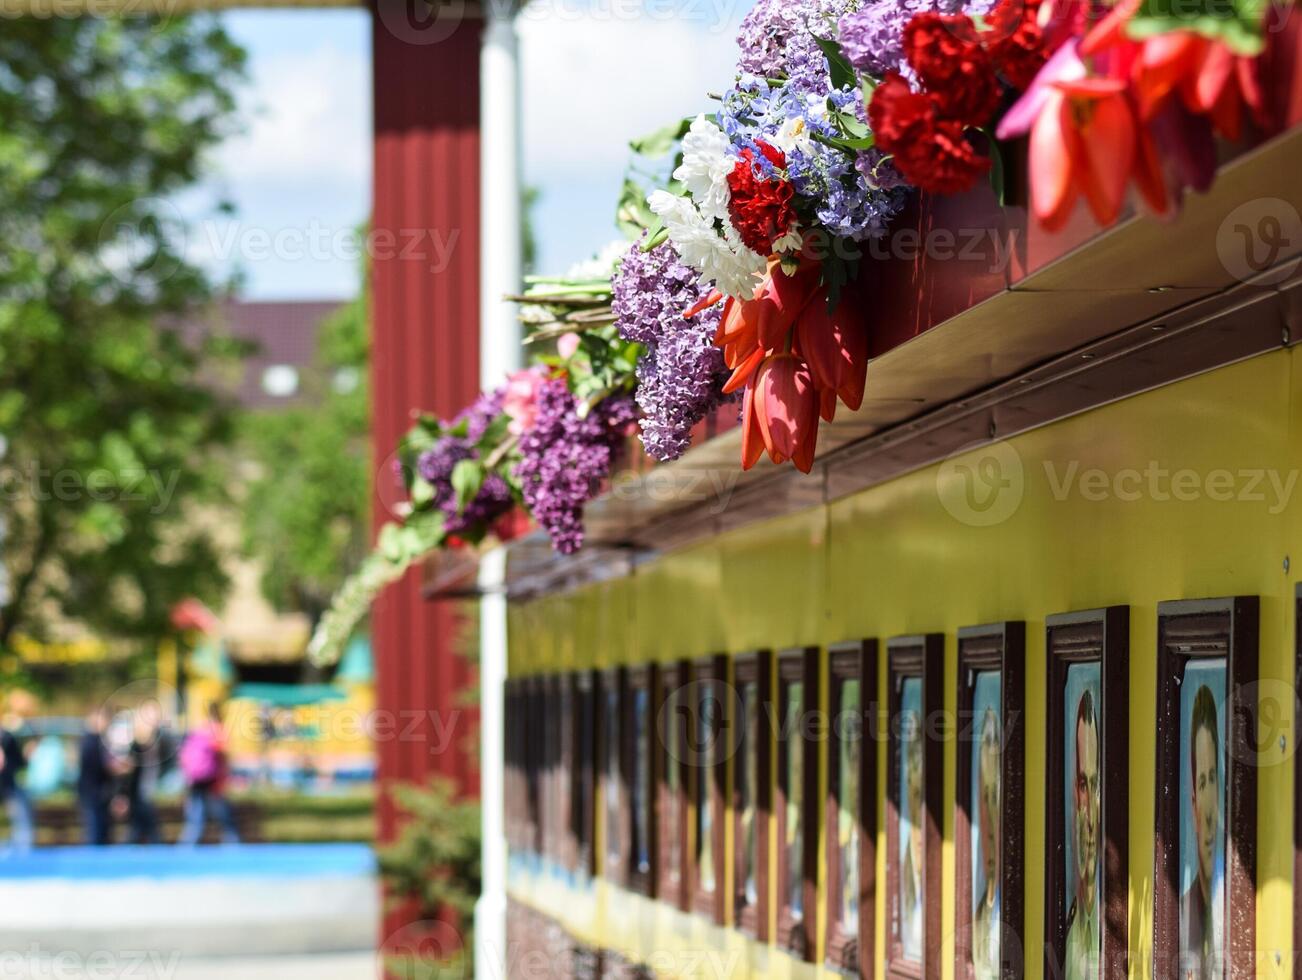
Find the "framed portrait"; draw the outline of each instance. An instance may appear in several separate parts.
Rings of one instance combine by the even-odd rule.
[[[891,977],[937,980],[940,976],[942,798],[943,740],[936,726],[943,713],[944,635],[936,633],[892,638],[887,645],[887,748],[886,839],[887,897],[886,974]]]
[[[594,832],[594,818],[595,748],[597,743],[595,687],[594,675],[591,671],[575,672],[569,677],[572,711],[565,719],[571,730],[570,805],[569,809],[570,833],[573,843],[573,869],[578,879],[585,879],[595,873],[593,844]]]
[[[655,796],[652,778],[652,753],[654,718],[652,706],[656,669],[654,665],[644,665],[627,669],[625,730],[623,738],[624,776],[629,813],[627,822],[629,834],[627,879],[631,889],[645,895],[653,895],[655,882],[654,867],[658,842],[656,834]]]
[[[813,963],[816,952],[815,919],[817,850],[818,846],[818,770],[817,745],[823,740],[816,729],[820,703],[819,680],[819,651],[816,646],[785,651],[779,656],[777,672],[777,785],[774,803],[777,811],[777,945],[802,959]]]
[[[1129,609],[1124,606],[1049,616],[1046,621],[1047,686],[1046,701],[1047,738],[1045,907],[1046,911],[1046,975],[1072,980],[1124,980],[1128,972],[1128,949]]]
[[[685,690],[690,715],[687,720],[685,749],[692,807],[691,842],[689,853],[689,869],[693,909],[717,924],[724,925],[726,912],[724,806],[728,747],[724,744],[728,726],[726,693],[729,661],[723,656],[714,656],[696,662],[692,668],[691,682]]]
[[[833,970],[866,980],[874,969],[876,834],[876,740],[878,661],[876,640],[861,640],[829,647],[829,673],[828,786],[825,807],[826,860],[828,889],[827,936],[824,960]]]
[[[734,921],[742,931],[762,941],[767,940],[769,931],[769,843],[771,823],[771,788],[773,678],[772,657],[768,650],[737,657],[734,661],[734,687],[736,694],[731,700],[737,713],[733,770],[734,853],[733,896]]]
[[[1256,596],[1223,599],[1165,602],[1158,605],[1157,769],[1154,889],[1154,975],[1206,980],[1255,976],[1256,759],[1255,750],[1259,604]]]
[[[620,886],[627,885],[629,822],[629,813],[624,784],[624,759],[623,744],[625,721],[625,671],[621,668],[612,668],[601,673],[599,696],[599,740],[601,803],[601,859],[599,863],[602,875]]]
[[[955,827],[956,892],[955,973],[957,980],[1011,980],[1024,974],[1023,917],[1025,627],[1023,622],[1008,622],[962,629],[958,633],[957,768]]]
[[[686,870],[689,809],[686,770],[687,719],[691,715],[686,702],[690,670],[686,661],[680,661],[663,666],[655,673],[655,719],[658,735],[654,756],[657,809],[658,846],[656,867],[657,879],[656,893],[660,900],[684,911],[689,907]]]

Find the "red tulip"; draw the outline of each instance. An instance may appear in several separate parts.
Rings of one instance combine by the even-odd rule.
[[[771,457],[776,464],[792,458],[805,473],[812,465],[812,451],[817,435],[819,408],[819,396],[807,366],[792,353],[773,355],[764,362],[755,378],[754,410],[760,424],[760,434]]]

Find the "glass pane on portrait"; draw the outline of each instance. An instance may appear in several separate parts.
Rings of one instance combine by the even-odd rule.
[[[855,678],[842,681],[837,735],[838,759],[837,784],[839,788],[837,829],[840,860],[840,917],[843,930],[853,934],[857,929],[859,913],[859,852],[858,813],[860,793],[859,776],[860,756],[862,745],[861,698],[860,681]]]
[[[802,724],[803,682],[791,682],[787,688],[786,708],[784,714],[784,734],[787,744],[786,796],[787,800],[786,827],[786,841],[788,877],[787,883],[788,891],[787,901],[793,915],[799,917],[803,911],[802,867],[803,831],[801,816],[803,800],[803,753]]]
[[[969,745],[971,781],[969,789],[971,829],[970,843],[972,896],[972,966],[976,980],[996,980],[1000,975],[1000,942],[1001,918],[1000,870],[1002,799],[1001,770],[1002,740],[1001,696],[1002,678],[998,671],[979,671],[976,675],[973,696],[972,737]]]
[[[1100,927],[1102,895],[1101,855],[1101,665],[1097,662],[1071,664],[1067,670],[1063,694],[1063,822],[1066,944],[1063,969],[1066,980],[1095,980],[1098,976],[1102,952]]]
[[[632,721],[635,740],[634,774],[630,804],[633,810],[634,832],[634,852],[636,870],[640,873],[648,873],[650,868],[649,813],[651,794],[650,737],[650,695],[648,690],[644,687],[633,691],[633,716]]]
[[[1179,771],[1179,941],[1181,977],[1202,980],[1223,976],[1224,904],[1226,800],[1225,779],[1227,764],[1225,702],[1227,662],[1222,658],[1192,660],[1186,664],[1180,690],[1180,730],[1176,765]]]
[[[741,848],[743,893],[746,906],[753,906],[757,900],[756,868],[757,858],[756,790],[758,783],[758,682],[751,681],[742,685],[743,738],[738,769],[738,789],[741,805]]]
[[[922,962],[922,947],[925,856],[922,813],[922,799],[924,780],[921,706],[922,696],[922,678],[906,677],[901,685],[897,724],[896,759],[895,768],[899,781],[896,791],[899,802],[898,829],[898,857],[899,881],[897,898],[899,938],[903,957],[909,961]]]

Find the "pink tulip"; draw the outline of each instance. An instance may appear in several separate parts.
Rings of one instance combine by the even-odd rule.
[[[518,371],[508,376],[503,403],[503,412],[511,418],[507,431],[517,436],[532,428],[536,419],[538,394],[548,375],[547,369],[540,365]]]

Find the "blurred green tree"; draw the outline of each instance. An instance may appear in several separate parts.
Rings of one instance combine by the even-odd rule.
[[[230,132],[245,55],[209,14],[167,19],[86,17],[7,18],[0,34],[0,429],[5,451],[0,466],[0,551],[7,576],[0,597],[0,650],[19,633],[39,639],[56,623],[79,623],[102,638],[147,649],[169,629],[169,609],[182,597],[216,598],[224,581],[211,529],[201,518],[204,501],[219,498],[227,481],[225,457],[216,451],[232,434],[231,415],[205,384],[204,371],[232,347],[216,339],[184,336],[165,325],[208,302],[216,286],[185,256],[185,226],[170,200],[199,179],[205,153]]]
[[[277,609],[303,611],[316,622],[347,573],[361,561],[368,549],[372,462],[369,432],[368,358],[368,277],[363,269],[363,294],[323,322],[317,353],[323,390],[310,391],[306,406],[249,413],[243,421],[241,442],[256,465],[256,475],[247,487],[244,510],[245,551],[262,562],[261,591]]]

